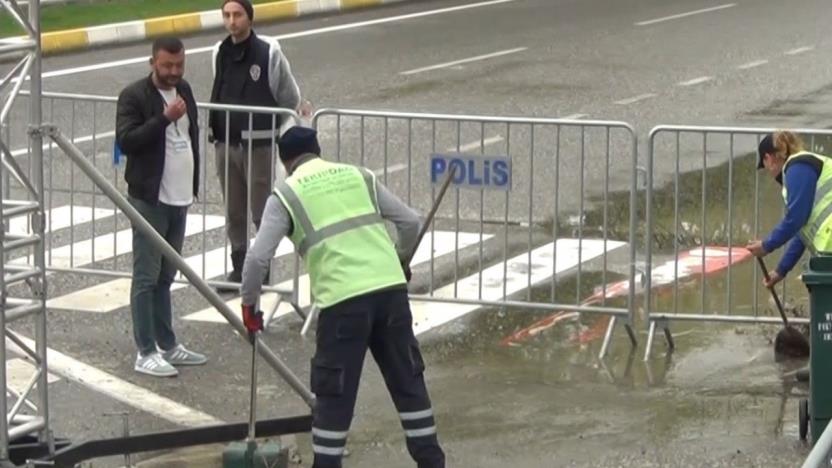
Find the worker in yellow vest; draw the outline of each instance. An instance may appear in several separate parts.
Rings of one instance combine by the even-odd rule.
[[[764,168],[782,187],[782,195],[786,205],[786,214],[766,239],[750,242],[747,247],[755,256],[762,257],[791,241],[775,270],[770,273],[770,278],[765,284],[769,288],[780,282],[797,263],[806,249],[813,255],[825,252],[832,252],[832,159],[806,151],[800,136],[788,131],[778,131],[764,137],[758,146],[758,168]]]
[[[377,181],[373,173],[364,168],[321,160],[316,131],[302,127],[292,127],[278,140],[279,154],[289,176],[277,185],[267,202],[260,228],[244,263],[241,288],[243,319],[250,333],[262,329],[262,313],[255,310],[263,278],[279,243],[287,234],[305,261],[314,300],[321,310],[317,326],[316,351],[312,360],[311,389],[316,396],[312,431],[314,458],[313,468],[340,467],[353,412],[365,354],[369,348],[380,369],[398,412],[410,454],[420,468],[441,468],[445,466],[444,454],[438,443],[433,411],[423,376],[424,364],[413,330],[407,287],[409,269],[401,263],[416,246],[420,224],[418,215]],[[393,221],[397,231],[398,246],[392,242],[383,220]]]

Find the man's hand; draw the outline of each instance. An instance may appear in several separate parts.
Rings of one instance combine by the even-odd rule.
[[[177,99],[172,103],[166,106],[164,111],[164,115],[170,122],[174,122],[178,120],[185,115],[187,111],[187,107],[185,101],[181,97],[177,97]]]
[[[763,280],[765,287],[770,289],[772,288],[784,279],[784,277],[780,275],[780,273],[775,270],[769,272],[769,280]]]
[[[768,254],[763,247],[762,241],[756,240],[758,241],[753,241],[748,243],[746,247],[754,256],[762,258]]]
[[[254,305],[247,305],[243,304],[242,309],[243,323],[249,333],[253,334],[264,329],[263,316],[263,311],[256,311]]]
[[[309,100],[302,100],[298,106],[296,111],[301,118],[308,119],[312,116],[314,112],[314,108]]]

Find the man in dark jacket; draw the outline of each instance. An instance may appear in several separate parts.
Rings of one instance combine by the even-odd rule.
[[[215,144],[216,167],[226,205],[227,227],[233,271],[226,277],[229,282],[240,282],[242,267],[248,245],[248,213],[254,225],[259,229],[265,203],[272,190],[275,179],[283,179],[280,165],[276,163],[275,143],[283,121],[270,114],[252,114],[241,112],[211,111],[210,118],[212,140]],[[229,35],[214,48],[214,79],[211,102],[215,103],[265,107],[296,109],[304,116],[311,114],[311,106],[301,100],[300,91],[287,60],[276,39],[256,35],[252,28],[254,10],[249,0],[224,0],[222,7],[223,20]]]
[[[189,84],[183,79],[185,56],[183,43],[177,38],[164,38],[154,41],[151,61],[152,74],[126,87],[119,96],[117,107],[117,143],[127,157],[125,173],[129,201],[167,242],[180,254],[184,242],[187,211],[198,193],[199,156],[198,117],[196,102]],[[131,308],[135,342],[139,350],[134,370],[151,376],[172,377],[178,374],[176,365],[203,365],[207,360],[205,356],[187,349],[177,341],[172,326],[172,314],[170,289],[177,269],[133,226],[133,275],[131,287]]]

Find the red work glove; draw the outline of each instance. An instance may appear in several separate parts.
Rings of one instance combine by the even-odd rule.
[[[249,333],[253,334],[264,329],[263,316],[263,311],[256,311],[254,305],[242,305],[242,310],[243,322],[245,327]]]

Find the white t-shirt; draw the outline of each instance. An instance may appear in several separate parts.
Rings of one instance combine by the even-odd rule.
[[[168,205],[177,206],[187,206],[193,203],[193,182],[194,166],[193,153],[189,131],[190,121],[187,113],[178,120],[169,124],[166,130],[166,155],[159,195],[159,201]],[[158,89],[167,106],[178,98],[175,89],[166,90]]]

